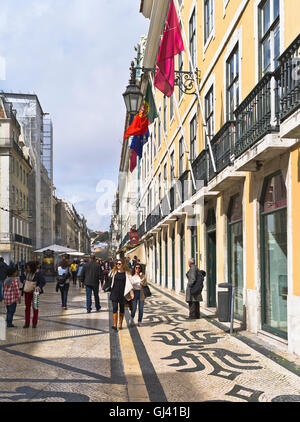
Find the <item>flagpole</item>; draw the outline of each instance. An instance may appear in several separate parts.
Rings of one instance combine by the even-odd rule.
[[[181,132],[184,142],[186,153],[188,154],[188,158],[189,166],[192,178],[193,185],[195,190],[196,190],[196,185],[193,171],[191,163],[190,152],[188,149],[186,141],[185,136],[183,125],[183,124],[180,113],[179,106],[175,92],[175,89],[174,92],[174,97],[176,106],[176,110],[178,115],[180,126]]]
[[[181,21],[183,34],[184,36],[184,41],[186,45],[188,53],[189,61],[191,68],[192,72],[197,95],[201,113],[203,122],[203,126],[205,131],[206,138],[208,143],[209,150],[214,171],[216,174],[216,166],[211,145],[210,139],[208,134],[207,125],[201,99],[199,88],[196,80],[194,64],[193,64],[189,47],[189,43],[188,43],[184,25],[178,2],[178,0],[174,0],[176,1],[176,6],[177,12],[179,15]]]
[[[159,112],[158,114],[158,118],[160,122],[161,127],[163,128],[163,137],[164,141],[167,151],[169,157],[170,165],[171,169],[174,170],[174,173],[172,170],[172,174],[176,175],[175,174],[175,170],[172,164],[171,156],[168,144],[166,140],[166,136],[162,123],[161,118]],[[153,79],[151,73],[149,73],[150,77],[152,93],[153,94],[153,98],[157,98],[156,97],[153,92]],[[182,199],[180,191],[177,183],[176,184],[177,190],[181,203],[182,201]],[[167,194],[168,204],[171,211],[171,207],[169,199],[168,192]],[[172,181],[171,182],[172,184]]]

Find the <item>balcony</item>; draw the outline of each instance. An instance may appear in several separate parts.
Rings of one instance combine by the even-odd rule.
[[[280,120],[283,125],[281,136],[288,138],[300,138],[300,113],[299,109],[300,103],[300,34],[291,45],[286,50],[279,59],[280,66],[279,67],[279,83],[281,91],[280,94]]]
[[[266,135],[270,133],[279,133],[279,111],[277,106],[278,104],[278,81],[275,80],[275,73],[267,73],[239,106],[235,111],[236,121],[236,136],[234,153],[236,158],[241,155],[255,144]]]
[[[23,244],[23,245],[32,246],[32,239],[25,237],[17,234],[13,234],[12,237],[12,241],[15,242]]]

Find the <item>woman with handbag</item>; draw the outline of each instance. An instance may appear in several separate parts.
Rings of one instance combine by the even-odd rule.
[[[117,331],[122,328],[125,310],[125,306],[126,302],[132,300],[134,296],[133,292],[132,279],[129,268],[122,260],[118,259],[116,265],[113,269],[110,274],[111,278],[111,289],[110,300],[112,301],[113,311],[113,324],[112,328]],[[117,328],[118,322],[118,308],[119,310],[119,325]]]
[[[56,291],[60,290],[61,294],[62,306],[66,311],[67,309],[67,301],[70,284],[71,272],[70,274],[69,266],[67,261],[63,261],[59,264],[58,269],[58,273]]]
[[[148,286],[141,264],[137,263],[133,269],[132,278],[134,293],[134,297],[132,305],[130,324],[133,325],[134,323],[134,319],[138,306],[139,310],[138,321],[138,326],[142,326],[143,313],[145,297],[144,288],[148,287]]]
[[[31,306],[33,307],[33,318],[32,323],[33,328],[36,328],[38,321],[38,310],[34,306],[34,296],[35,292],[41,294],[43,293],[43,288],[46,283],[45,279],[38,267],[36,262],[32,261],[25,265],[25,272],[26,278],[24,286],[25,302],[25,324],[23,328],[29,328],[30,324],[30,320]]]

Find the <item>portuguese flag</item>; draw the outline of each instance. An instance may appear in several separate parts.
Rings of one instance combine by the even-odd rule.
[[[155,118],[158,117],[154,99],[153,97],[152,90],[151,86],[149,81],[147,88],[145,97],[144,102],[139,112],[134,119],[132,123],[129,127],[124,136],[124,140],[130,136],[145,135],[147,134],[148,128],[149,125],[154,122]]]

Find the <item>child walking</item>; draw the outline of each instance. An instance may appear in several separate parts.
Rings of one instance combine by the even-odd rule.
[[[12,322],[13,322],[13,318],[16,311],[17,303],[21,304],[21,296],[20,289],[19,280],[17,276],[18,272],[16,268],[9,268],[8,271],[6,280],[4,282],[4,302],[6,306],[7,310],[7,316],[6,320],[7,324],[7,328],[11,328],[15,327]]]

